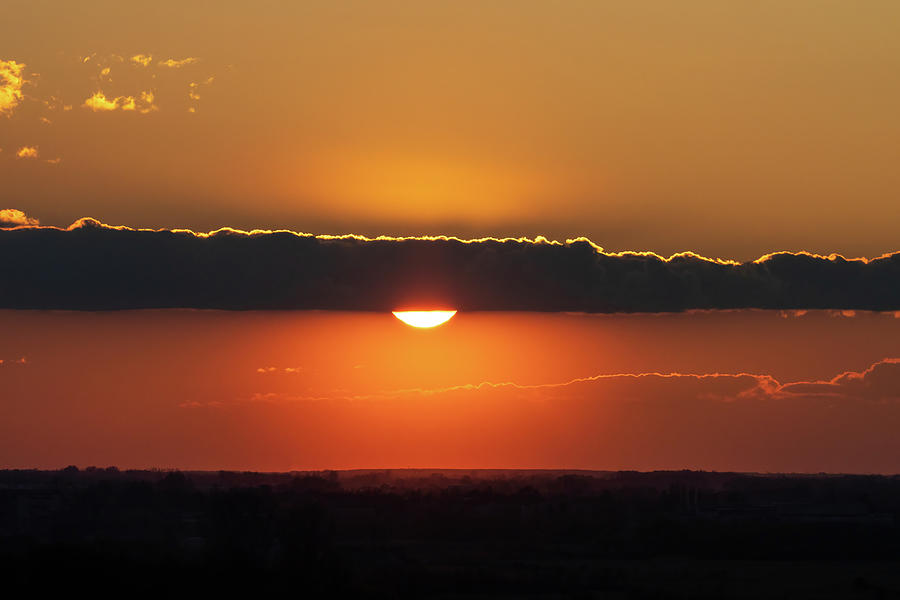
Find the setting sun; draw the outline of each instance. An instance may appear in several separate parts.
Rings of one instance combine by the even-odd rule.
[[[393,315],[408,325],[419,328],[431,328],[442,324],[448,321],[456,314],[457,310],[433,310],[429,311],[393,311]]]

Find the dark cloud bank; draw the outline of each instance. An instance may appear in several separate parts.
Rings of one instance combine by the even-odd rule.
[[[109,227],[85,219],[67,229],[27,226],[0,230],[0,307],[19,309],[110,309],[163,308],[380,310],[449,307],[465,310],[518,310],[608,312],[653,312],[732,308],[900,310],[900,252],[867,261],[780,252],[750,263],[729,263],[686,254],[664,259],[656,255],[636,253],[606,254],[586,240],[563,244],[510,240],[464,242],[457,240],[324,238],[285,232],[244,233],[225,229],[206,236],[187,231],[151,231]]]

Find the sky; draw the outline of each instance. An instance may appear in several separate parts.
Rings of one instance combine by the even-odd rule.
[[[662,2],[301,2],[156,2],[151,5],[96,1],[73,3],[13,0],[5,3],[0,60],[20,65],[21,96],[0,112],[0,170],[3,204],[48,225],[66,226],[84,216],[131,227],[282,228],[320,234],[503,236],[587,237],[608,250],[695,251],[706,256],[750,260],[777,249],[874,257],[897,249],[900,134],[900,37],[900,6],[895,2]]]
[[[5,0],[0,33],[0,468],[84,466],[269,470],[347,468],[586,468],[900,473],[900,201],[900,3],[890,0],[476,1],[124,2]],[[390,315],[399,309],[459,311],[435,329],[413,329]]]
[[[6,468],[60,468],[68,464],[138,468],[222,469],[275,471],[346,468],[405,468],[695,469],[767,472],[838,472],[897,473],[900,469],[900,358],[900,338],[900,314],[832,311],[719,311],[673,314],[611,315],[464,312],[434,330],[411,329],[387,313],[291,311],[0,311],[0,378],[7,401],[0,403],[0,455]]]

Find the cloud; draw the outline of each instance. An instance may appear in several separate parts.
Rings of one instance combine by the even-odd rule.
[[[28,217],[23,211],[16,209],[0,209],[0,228],[6,228],[22,226],[35,226],[39,225],[39,219]]]
[[[16,158],[37,158],[39,155],[39,151],[38,147],[34,146],[22,146],[16,153]]]
[[[837,398],[856,401],[896,402],[900,408],[900,358],[885,358],[860,371],[846,371],[828,380],[820,381],[800,381],[781,383],[771,375],[747,373],[666,373],[652,372],[603,374],[578,378],[563,382],[536,384],[520,384],[513,382],[485,382],[430,389],[420,388],[380,392],[381,397],[412,394],[431,395],[450,392],[492,389],[537,390],[561,389],[613,381],[644,380],[667,381],[681,381],[697,383],[722,384],[727,388],[731,388],[731,393],[722,395],[702,394],[705,398],[715,398],[721,401],[735,401],[748,398],[778,400],[783,401],[802,397]]]
[[[900,358],[887,358],[872,365],[862,372],[847,371],[827,381],[797,382],[779,386],[778,393],[780,397],[794,396],[809,396],[876,401],[881,402],[900,402]]]
[[[195,57],[154,61],[153,55],[140,53],[127,58],[117,54],[92,54],[76,57],[92,73],[89,78],[95,91],[81,102],[81,106],[94,112],[106,113],[118,111],[145,114],[159,111],[157,90],[165,96],[171,78],[180,79],[182,87],[187,82],[188,102],[182,96],[183,108],[196,113],[201,88],[210,85],[214,79],[213,75],[199,81],[186,82],[175,70],[201,62]],[[10,116],[24,102],[32,102],[43,106],[48,111],[71,111],[74,105],[65,103],[59,95],[25,96],[22,91],[23,85],[34,85],[39,73],[30,73],[28,81],[24,78],[26,65],[12,60],[0,60],[0,116]],[[127,77],[132,81],[120,96],[109,94],[113,84],[112,67],[124,62],[143,67]],[[36,119],[45,124],[52,124],[49,116],[36,115]],[[165,72],[161,73],[153,65],[157,65]]]
[[[214,76],[211,76],[200,82],[193,82],[189,83],[189,98],[193,100],[200,100],[199,89],[202,86],[207,86],[214,82]]]
[[[137,98],[133,96],[119,96],[112,98],[107,98],[103,92],[99,90],[85,100],[82,106],[96,112],[110,112],[118,110],[126,112],[137,112],[144,114],[157,111],[159,107],[155,105],[155,94],[151,91],[141,91]]]
[[[201,97],[200,92],[201,87],[209,86],[214,80],[214,76],[211,76],[200,82],[193,82],[189,83],[189,89],[188,93],[189,99],[195,102],[199,101]],[[196,106],[192,106],[188,108],[188,112],[194,113],[198,111]]]
[[[734,383],[743,386],[741,394],[745,394],[750,390],[759,390],[776,391],[781,387],[776,380],[768,375],[760,375],[748,373],[678,373],[642,372],[640,373],[624,373],[602,374],[577,378],[568,381],[532,384],[522,384],[510,381],[500,382],[487,381],[449,386],[438,388],[410,388],[381,391],[369,394],[359,394],[340,396],[340,398],[350,400],[361,400],[408,396],[412,395],[429,396],[459,392],[471,392],[497,390],[518,391],[543,391],[582,387],[586,385],[617,381],[644,380],[681,380],[697,382],[725,382],[730,385]],[[276,398],[274,394],[267,394],[271,398]]]
[[[17,62],[13,60],[0,60],[0,115],[11,116],[14,110],[23,99],[22,87],[24,86],[25,80],[22,74],[25,64]]]
[[[150,112],[154,112],[159,110],[155,103],[155,94],[150,91],[141,91],[137,108],[138,112],[145,114]]]
[[[288,367],[280,368],[272,366],[266,367],[260,367],[256,369],[256,373],[261,374],[298,374],[304,369],[301,367]]]
[[[861,371],[847,371],[825,382],[780,382],[770,375],[746,373],[612,373],[548,383],[485,382],[432,389],[390,390],[366,394],[277,392],[261,391],[230,401],[219,398],[207,404],[194,399],[181,403],[182,408],[223,410],[233,414],[266,414],[279,421],[329,423],[329,443],[343,438],[363,446],[362,456],[393,446],[433,464],[465,464],[481,456],[481,465],[629,469],[700,469],[783,472],[900,472],[900,359],[888,357]],[[824,392],[809,386],[824,385],[834,388]]]
[[[149,66],[152,61],[152,56],[144,54],[137,54],[130,57],[130,61],[141,66],[145,67]]]
[[[549,392],[557,392],[546,397],[558,397],[573,393],[580,393],[598,386],[639,382],[649,382],[658,384],[668,381],[690,385],[701,384],[709,388],[700,395],[708,399],[714,398],[721,401],[730,401],[740,398],[777,394],[781,386],[772,376],[747,373],[671,373],[645,372],[641,373],[625,373],[603,374],[573,379],[568,381],[534,384],[522,384],[514,382],[495,382],[487,381],[434,388],[411,388],[375,391],[370,393],[341,393],[337,392],[308,395],[274,392],[259,392],[252,395],[250,401],[264,400],[271,403],[305,401],[373,401],[423,396],[432,397],[445,395],[490,392],[504,393],[511,392],[543,395]],[[281,370],[274,367],[256,369],[259,374],[300,373],[289,369]],[[712,389],[718,389],[718,393],[712,393]]]
[[[159,61],[157,64],[160,66],[168,68],[180,68],[192,64],[199,62],[199,59],[194,57],[189,57],[180,60],[168,59],[164,61]]]
[[[50,97],[45,100],[41,101],[48,110],[55,111],[69,111],[73,109],[72,105],[65,104],[59,97],[51,95]]]
[[[540,238],[463,240],[447,237],[407,238],[309,235],[287,231],[239,231],[227,228],[204,234],[185,230],[141,230],[108,226],[92,219],[81,219],[66,230],[50,227],[0,232],[0,252],[20,257],[15,266],[0,265],[0,278],[9,284],[0,289],[0,307],[93,309],[160,308],[392,310],[418,308],[592,312],[675,312],[693,309],[817,309],[894,311],[900,309],[900,252],[871,259],[851,259],[802,253],[776,253],[754,262],[740,263],[684,253],[665,258],[646,252],[607,253],[586,239],[553,242]]]
[[[498,382],[486,381],[433,388],[412,388],[385,390],[364,394],[340,394],[309,396],[269,392],[252,394],[252,400],[263,398],[269,402],[302,400],[306,401],[334,399],[357,401],[416,396],[432,396],[457,393],[501,391],[526,392],[545,392],[554,390],[597,397],[592,390],[605,385],[629,385],[642,382],[654,385],[682,385],[698,388],[697,397],[722,402],[731,402],[748,399],[787,400],[804,397],[839,398],[846,400],[900,403],[900,358],[885,358],[860,371],[846,371],[829,380],[819,381],[799,381],[780,383],[773,375],[742,372],[734,373],[709,373],[649,372],[600,374],[582,377],[560,382],[525,384],[510,381]],[[255,369],[258,374],[299,373],[303,368],[281,368],[270,366]]]
[[[104,93],[99,90],[84,101],[83,106],[92,110],[95,112],[114,111],[118,109],[128,110],[127,106],[134,107],[134,98],[131,96],[121,96],[110,99],[107,99]]]

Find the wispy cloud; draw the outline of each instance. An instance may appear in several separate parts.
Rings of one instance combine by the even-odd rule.
[[[94,73],[87,77],[93,82],[95,91],[81,102],[82,107],[96,113],[127,112],[146,114],[160,111],[157,92],[167,98],[166,102],[181,106],[180,110],[197,111],[202,88],[211,84],[214,80],[213,76],[187,83],[188,103],[177,99],[177,88],[185,85],[184,79],[175,73],[164,73],[160,71],[174,71],[201,62],[198,57],[171,58],[156,60],[150,53],[140,53],[125,57],[118,54],[99,54],[95,52],[77,57],[78,62]],[[66,92],[49,95],[28,95],[23,92],[23,86],[35,85],[39,73],[31,73],[26,80],[26,64],[12,60],[0,60],[0,116],[9,117],[25,103],[30,101],[41,105],[48,111],[66,112],[72,110],[73,104],[65,102],[61,96],[67,96]],[[114,73],[124,62],[141,68],[137,73],[133,70],[125,79],[131,81],[130,88],[115,90],[115,94],[110,92],[114,80],[123,83]],[[49,125],[56,121],[39,114],[35,118],[44,125]]]
[[[648,372],[599,374],[557,382],[526,384],[510,381],[496,382],[486,381],[433,388],[406,388],[375,391],[368,393],[350,393],[334,391],[328,393],[302,394],[286,392],[258,392],[230,403],[262,402],[270,404],[327,401],[344,401],[351,402],[387,400],[421,396],[430,397],[449,395],[518,392],[563,392],[568,395],[600,400],[609,396],[596,392],[605,385],[632,384],[652,389],[662,397],[668,393],[666,385],[687,384],[696,398],[721,402],[772,400],[781,401],[804,398],[838,398],[847,400],[900,401],[900,358],[885,358],[860,371],[846,371],[829,380],[781,382],[771,375],[742,372],[728,373],[710,373]],[[297,372],[289,368],[263,367],[256,370],[262,374]],[[206,406],[225,406],[227,402],[217,401]],[[189,407],[200,407],[204,404],[192,402]]]
[[[200,100],[200,89],[212,84],[214,80],[214,76],[210,76],[204,80],[197,82],[193,82],[189,83],[189,89],[188,93],[189,99],[195,102],[195,103]],[[197,111],[197,104],[188,108],[188,111],[193,113]]]
[[[125,112],[137,112],[144,114],[157,111],[158,107],[155,103],[155,94],[151,91],[141,91],[137,97],[133,96],[118,96],[111,98],[107,98],[103,92],[99,90],[85,100],[82,106],[96,112],[110,112],[119,110]]]
[[[180,60],[170,59],[163,60],[156,63],[160,66],[167,68],[181,68],[185,66],[199,62],[199,59],[195,57],[188,57]]]
[[[60,111],[67,112],[72,110],[73,106],[69,104],[64,103],[58,96],[52,95],[47,99],[41,100],[41,103],[48,109],[52,111]]]
[[[138,107],[137,109],[140,113],[145,114],[150,112],[154,112],[159,110],[158,106],[155,103],[155,94],[151,91],[141,91],[139,97]]]
[[[304,369],[301,367],[279,367],[270,366],[266,367],[260,367],[255,370],[259,374],[298,374]]]
[[[720,398],[726,400],[754,397],[758,398],[785,399],[800,397],[836,397],[859,400],[891,400],[900,401],[900,358],[885,358],[860,371],[845,371],[828,380],[797,381],[781,383],[771,375],[747,373],[669,373],[651,372],[603,374],[572,379],[567,381],[538,384],[523,384],[512,382],[484,382],[437,388],[415,388],[384,391],[369,395],[346,396],[347,399],[367,399],[408,395],[435,395],[453,392],[509,389],[514,390],[546,390],[562,388],[570,388],[581,385],[616,380],[692,380],[697,382],[723,380],[742,381],[750,385],[733,396]]]
[[[152,55],[146,54],[141,54],[132,55],[129,60],[133,63],[141,66],[146,67],[150,65],[153,59]]]

